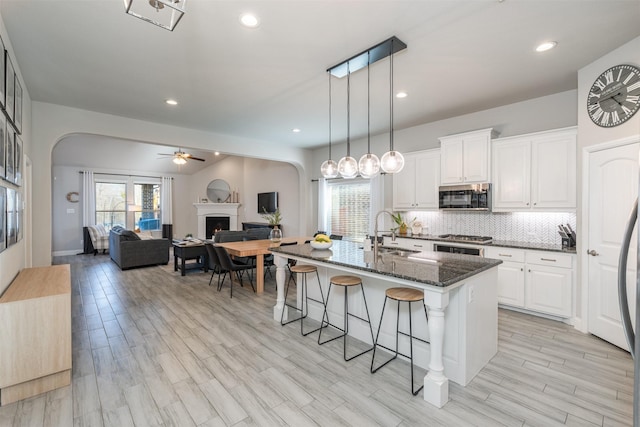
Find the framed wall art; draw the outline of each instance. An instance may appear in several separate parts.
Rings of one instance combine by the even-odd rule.
[[[15,176],[14,162],[15,158],[14,156],[15,144],[15,133],[10,130],[10,126],[8,124],[5,130],[6,137],[5,138],[5,149],[6,147],[5,156],[5,171],[6,169],[5,179],[10,182],[14,182]]]
[[[0,252],[7,248],[6,223],[6,188],[0,185]]]
[[[4,44],[0,36],[0,106],[3,110],[5,107],[5,58],[8,54],[5,49]]]
[[[15,77],[14,79],[15,72],[10,57],[6,51],[5,58],[6,65],[5,78],[5,110],[9,119],[12,123],[14,119],[14,105],[15,83]]]
[[[20,135],[22,132],[22,114],[23,96],[23,92],[22,87],[19,81],[17,74],[14,74],[14,84],[15,88],[14,99],[14,121],[16,132]]]
[[[15,208],[16,237],[16,241],[19,242],[23,237],[23,202],[22,191],[16,191]]]
[[[6,119],[4,114],[0,113],[0,178],[5,180],[6,176]],[[0,212],[4,212],[4,210],[0,211]]]
[[[6,246],[9,247],[17,242],[17,235],[16,212],[16,190],[11,188],[7,188],[6,207],[6,225],[7,241]]]
[[[22,184],[22,174],[23,152],[23,144],[21,139],[16,133],[14,136],[15,145],[14,154],[14,183],[19,186],[23,185]]]

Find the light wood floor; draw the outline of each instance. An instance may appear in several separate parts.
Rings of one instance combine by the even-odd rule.
[[[629,354],[592,336],[584,335],[561,323],[503,310],[499,314],[499,353],[466,388],[450,383],[450,402],[440,411],[408,393],[409,369],[405,362],[392,362],[374,375],[369,374],[370,353],[345,364],[340,342],[317,346],[315,334],[301,338],[297,323],[283,327],[271,319],[275,295],[273,279],[267,279],[265,294],[259,297],[246,288],[234,288],[234,298],[230,299],[227,285],[220,293],[208,285],[209,276],[195,271],[182,278],[171,265],[121,272],[107,255],[58,257],[56,263],[71,263],[73,287],[73,381],[72,386],[0,408],[0,426],[193,426],[306,425],[457,426],[477,425],[486,426],[608,426],[631,425],[633,366]]]

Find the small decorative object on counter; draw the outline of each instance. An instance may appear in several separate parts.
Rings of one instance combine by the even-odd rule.
[[[407,222],[404,219],[401,214],[402,213],[398,213],[394,215],[392,215],[394,221],[398,226],[396,228],[401,235],[405,235],[407,234],[408,226]],[[414,219],[409,222],[413,223],[416,219],[416,217],[415,216]]]
[[[324,234],[317,234],[314,239],[310,243],[311,246],[315,249],[329,249],[332,245],[332,241],[329,236],[328,236]]]
[[[283,236],[282,230],[279,229],[277,225],[275,225],[269,234],[269,238],[272,242],[277,243],[281,241]]]
[[[412,234],[417,235],[422,233],[422,226],[423,228],[422,222],[418,221],[414,221],[412,224],[411,229],[412,227]]]

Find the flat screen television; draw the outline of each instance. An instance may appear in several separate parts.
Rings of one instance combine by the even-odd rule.
[[[274,213],[278,208],[278,192],[268,192],[266,193],[258,193],[258,199],[257,210],[259,214],[264,214],[265,212],[270,213]]]

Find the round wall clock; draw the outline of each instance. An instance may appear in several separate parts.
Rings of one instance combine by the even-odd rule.
[[[630,119],[640,108],[640,69],[632,65],[616,65],[603,72],[594,82],[589,92],[587,102],[587,111],[592,121],[597,125],[603,127],[613,127],[621,124]]]

